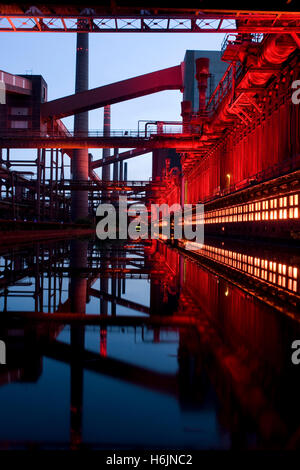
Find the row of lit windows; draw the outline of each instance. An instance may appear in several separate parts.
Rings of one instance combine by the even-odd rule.
[[[204,222],[209,224],[210,223],[242,222],[268,220],[274,220],[295,219],[299,218],[299,196],[297,193],[292,195],[249,203],[238,205],[212,211],[205,212],[204,217]]]
[[[297,292],[298,286],[298,267],[264,259],[219,248],[207,245],[203,245],[202,249],[198,250],[200,254],[221,263],[232,267],[255,277],[260,278],[268,282],[293,292]]]

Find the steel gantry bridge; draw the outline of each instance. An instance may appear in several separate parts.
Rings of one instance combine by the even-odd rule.
[[[16,3],[12,5],[0,4],[0,32],[51,32],[74,33],[78,32],[109,33],[225,33],[300,33],[300,14],[293,5],[280,4],[277,11],[260,11],[261,5],[257,2],[246,2],[245,9],[233,1],[227,8],[222,7],[215,2],[203,1],[200,8],[191,7],[175,8],[167,2],[157,2],[161,5],[151,6],[149,1],[144,8],[124,4],[120,5],[116,2],[112,2],[107,6],[91,3],[79,5],[73,5],[63,1],[62,5],[38,4],[24,8],[23,4]],[[277,10],[275,2],[271,9]]]

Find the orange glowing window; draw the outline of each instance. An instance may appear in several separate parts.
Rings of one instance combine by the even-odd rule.
[[[282,274],[285,275],[286,275],[286,270],[287,266],[286,265],[282,265]]]
[[[294,197],[292,194],[289,198],[289,202],[290,206],[293,206],[294,204]]]
[[[296,195],[298,194],[294,195],[294,205],[298,205],[298,195]]]
[[[297,267],[294,267],[293,270],[293,277],[296,279],[298,275],[298,271]]]
[[[294,211],[294,218],[298,218],[299,217],[298,212],[298,208],[295,208]]]
[[[297,292],[297,282],[295,281],[293,281],[293,291],[296,292]]]

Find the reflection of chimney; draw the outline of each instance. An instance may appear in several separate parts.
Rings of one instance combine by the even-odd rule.
[[[196,59],[196,73],[195,77],[198,83],[199,97],[199,112],[200,114],[204,112],[206,107],[206,97],[207,85],[209,74],[209,58],[200,58]]]
[[[84,325],[71,325],[70,338],[71,362],[70,361],[71,385],[71,411],[70,415],[71,425],[71,447],[75,448],[81,443],[82,433],[82,414],[83,392],[83,357],[85,345],[85,329]],[[70,301],[70,311],[74,313],[84,314],[86,311],[87,287],[87,274],[79,271],[87,266],[87,256],[88,242],[85,240],[72,240],[70,250],[70,264],[71,272],[69,293]]]

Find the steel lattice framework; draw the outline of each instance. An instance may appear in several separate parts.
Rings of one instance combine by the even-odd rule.
[[[300,12],[241,12],[237,11],[225,12],[199,12],[180,14],[174,12],[153,14],[142,9],[140,14],[97,15],[92,9],[90,15],[58,14],[44,13],[37,8],[33,7],[25,13],[7,14],[0,10],[0,32],[48,32],[74,33],[78,32],[109,33],[238,33],[300,33]]]

